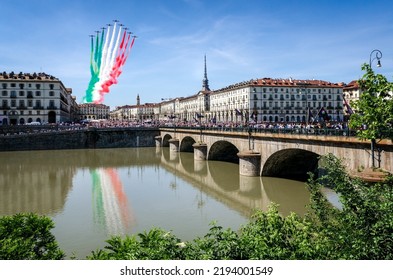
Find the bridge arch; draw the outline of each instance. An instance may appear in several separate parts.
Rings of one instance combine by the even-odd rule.
[[[192,138],[193,137],[187,136],[182,139],[179,149],[180,152],[189,152],[193,153],[194,151],[194,149],[192,145],[197,142]]]
[[[165,134],[163,138],[162,139],[162,147],[169,147],[169,140],[173,138],[172,137],[170,134]]]
[[[263,166],[262,176],[275,177],[305,181],[308,179],[307,172],[316,172],[318,165],[319,155],[313,152],[307,150],[291,148],[292,149],[284,149],[276,152],[271,155],[266,161]]]
[[[210,148],[208,154],[208,160],[217,161],[221,161],[230,162],[234,163],[239,164],[239,159],[237,155],[239,152],[238,148],[233,144],[229,142],[224,140],[221,140],[214,143],[213,144]]]

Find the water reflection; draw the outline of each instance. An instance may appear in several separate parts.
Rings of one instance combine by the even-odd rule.
[[[46,153],[41,151],[33,152],[4,152],[0,153],[0,160],[1,164],[0,173],[0,215],[10,215],[21,212],[33,212],[44,215],[53,215],[63,211],[66,200],[66,197],[72,186],[71,181],[77,169],[73,166],[68,165],[68,156],[64,154],[64,161],[60,161],[56,158],[48,157]]]
[[[94,224],[103,227],[111,235],[123,235],[128,232],[135,219],[130,209],[127,196],[124,191],[122,183],[115,169],[111,168],[99,168],[91,171],[92,180],[93,186],[92,191],[93,210]]]

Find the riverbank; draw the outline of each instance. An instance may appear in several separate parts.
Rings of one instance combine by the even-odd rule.
[[[359,178],[367,182],[372,182],[376,183],[379,182],[383,182],[390,173],[388,171],[378,168],[374,169],[370,168],[366,168],[361,170],[352,171],[349,175],[354,178]]]

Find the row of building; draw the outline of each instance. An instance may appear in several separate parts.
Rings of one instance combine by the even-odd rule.
[[[345,120],[346,106],[350,100],[358,98],[359,88],[355,81],[348,84],[315,80],[279,79],[267,78],[253,79],[235,84],[216,90],[210,90],[208,82],[205,57],[204,77],[201,90],[194,95],[163,100],[157,103],[149,103],[141,104],[139,94],[134,105],[119,106],[110,112],[110,107],[103,104],[78,104],[70,88],[66,88],[58,78],[44,73],[0,73],[1,94],[0,109],[0,123],[5,124],[26,124],[35,122],[48,123],[75,122],[86,119],[91,120],[108,119],[135,122],[153,122],[158,121],[171,122],[231,122],[241,124],[251,122],[313,122],[327,120],[340,122]]]
[[[241,124],[252,122],[300,122],[305,123],[327,121],[325,120],[341,122],[346,120],[350,111],[349,104],[351,100],[358,99],[359,95],[359,87],[357,81],[353,81],[348,84],[342,83],[335,83],[319,80],[278,79],[268,78],[253,79],[234,84],[217,90],[210,90],[208,81],[205,56],[205,63],[204,76],[201,90],[195,94],[187,97],[180,97],[155,103],[140,104],[140,98],[138,94],[135,105],[126,105],[117,107],[110,114],[110,118],[117,120],[126,121],[148,122],[157,120],[171,122],[175,121],[184,123],[195,122],[229,122]]]

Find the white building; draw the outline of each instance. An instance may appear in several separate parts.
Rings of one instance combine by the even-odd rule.
[[[105,119],[109,119],[109,117],[110,107],[106,105],[102,104],[89,103],[79,104],[79,119],[82,120],[94,120]]]
[[[56,123],[77,120],[77,106],[75,99],[72,95],[72,90],[65,87],[61,81],[53,76],[43,73],[22,73],[16,74],[13,72],[8,73],[4,72],[0,74],[0,87],[1,91],[0,98],[0,120],[2,124],[24,124],[33,122],[46,123]]]
[[[339,84],[318,80],[304,80],[263,78],[248,81],[235,84],[219,90],[213,91],[210,95],[210,117],[214,118],[218,121],[231,122],[247,122],[251,120],[261,122],[311,122],[324,120],[339,121],[343,121],[343,84]]]
[[[277,79],[270,78],[254,79],[234,84],[218,90],[210,91],[207,76],[205,56],[205,69],[202,90],[196,94],[188,97],[182,97],[171,99],[166,99],[155,105],[154,118],[162,121],[181,122],[185,123],[198,121],[205,122],[231,122],[239,125],[251,122],[282,122],[313,123],[327,121],[343,121],[343,83],[332,83],[327,81],[317,80]]]

